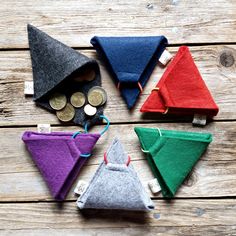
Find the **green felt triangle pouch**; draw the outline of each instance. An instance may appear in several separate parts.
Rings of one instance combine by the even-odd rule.
[[[169,198],[173,197],[184,180],[191,171],[194,166],[206,149],[208,145],[212,140],[212,135],[208,133],[184,132],[180,131],[167,130],[152,128],[135,127],[135,131],[138,136],[140,142],[143,150],[147,155],[147,159],[152,171],[157,179],[161,187],[163,196]]]

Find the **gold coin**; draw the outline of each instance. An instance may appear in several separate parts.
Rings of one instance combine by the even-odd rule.
[[[102,87],[98,86],[95,86],[89,90],[88,95],[88,100],[91,105],[95,106],[99,106],[105,104],[105,103],[107,100],[107,96],[106,92]]]
[[[94,80],[96,76],[95,71],[90,69],[89,71],[88,69],[84,71],[80,74],[75,79],[77,82],[90,81]]]
[[[94,116],[96,114],[97,110],[97,108],[92,106],[89,104],[88,104],[84,107],[84,111],[86,115],[90,116]]]
[[[71,104],[67,103],[65,107],[61,110],[56,112],[56,114],[59,120],[64,121],[62,122],[67,122],[72,120],[74,118],[75,114],[75,110],[73,106]]]
[[[55,110],[59,110],[63,109],[66,105],[67,103],[67,99],[65,95],[60,93],[57,93],[53,94],[49,100],[49,103],[52,109],[53,108]]]
[[[94,89],[97,89],[95,90],[102,94],[103,98],[103,100],[102,104],[99,105],[101,105],[105,104],[107,100],[107,94],[105,90],[101,87],[97,86],[95,86]]]
[[[92,106],[96,107],[102,104],[103,100],[102,94],[98,91],[94,90],[88,93],[88,101]]]
[[[75,107],[78,108],[82,107],[85,103],[86,99],[85,100],[85,95],[83,93],[79,92],[75,92],[74,95],[73,93],[70,99],[71,104]]]

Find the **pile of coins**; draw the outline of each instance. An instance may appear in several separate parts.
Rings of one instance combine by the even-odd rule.
[[[76,92],[72,94],[68,103],[66,95],[59,93],[57,93],[53,94],[49,100],[49,104],[51,108],[55,110],[57,116],[60,121],[67,122],[71,121],[74,118],[75,114],[75,108],[80,108],[84,106],[84,111],[86,115],[90,117],[94,116],[97,112],[97,107],[101,106],[105,104],[107,100],[107,96],[106,92],[102,87],[98,86],[93,86],[88,92],[87,99],[85,94],[81,92]],[[85,104],[88,100],[88,104],[85,105]]]

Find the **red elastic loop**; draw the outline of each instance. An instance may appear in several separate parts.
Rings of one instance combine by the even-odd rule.
[[[130,156],[128,154],[128,159],[126,163],[127,166],[130,164],[131,160]]]
[[[104,154],[104,161],[107,166],[108,162],[106,152]],[[126,167],[127,166],[130,164],[131,160],[130,156],[128,154],[128,159],[126,163]]]
[[[104,160],[105,164],[108,164],[107,156],[106,155],[106,151],[104,154]]]
[[[117,87],[119,91],[120,88],[120,82],[118,82]]]
[[[141,93],[143,92],[143,89],[140,83],[138,81],[138,85]]]

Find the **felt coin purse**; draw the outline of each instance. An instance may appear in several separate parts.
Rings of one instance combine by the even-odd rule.
[[[115,139],[112,144],[108,150],[104,155],[104,161],[100,165],[86,189],[78,199],[77,202],[77,206],[81,209],[89,208],[94,209],[116,209],[125,210],[144,211],[148,211],[153,210],[154,206],[151,200],[145,191],[130,161],[130,157],[126,154],[119,140]]]
[[[34,89],[34,100],[38,106],[39,105],[52,112],[54,111],[49,104],[49,99],[54,93],[58,92],[66,95],[68,102],[69,102],[71,95],[76,92],[82,92],[87,96],[88,90],[95,86],[101,86],[101,79],[100,70],[97,62],[78,52],[53,38],[31,25],[28,25],[28,37],[33,71]],[[97,113],[92,117],[88,117],[84,112],[83,107],[75,108],[75,115],[72,122],[84,126],[87,122],[90,126],[99,120],[99,116],[103,114],[103,106],[99,106],[97,109]],[[95,78],[91,81],[84,81],[78,82],[76,79],[80,74],[91,70],[95,72]]]
[[[82,167],[91,155],[92,150],[97,142],[101,135],[105,133],[109,126],[109,122],[107,118],[103,116],[99,118],[107,120],[107,124],[103,131],[99,133],[88,133],[86,127],[85,133],[77,132],[61,132],[41,133],[29,131],[24,132],[22,138],[28,150],[31,155],[33,160],[40,171],[52,195],[56,200],[61,201],[65,198],[71,186],[78,175]]]
[[[188,132],[150,128],[135,127],[135,131],[138,136],[143,152],[147,155],[147,159],[153,173],[158,180],[164,197],[170,198],[174,197],[174,196],[186,177],[191,171],[194,166],[207,148],[207,147],[212,140],[212,135],[209,133],[204,133]]]
[[[189,115],[199,114],[204,115],[208,117],[212,117],[218,114],[219,109],[211,95],[196,66],[188,48],[189,47],[183,46],[179,48],[179,49],[176,55],[167,68],[159,81],[141,108],[140,112],[154,112],[166,114]]]
[[[94,47],[98,53],[105,61],[108,68],[112,75],[117,86],[129,109],[131,109],[135,104],[139,96],[148,80],[156,65],[167,44],[167,40],[164,36],[148,37],[98,37],[96,36],[91,39],[91,43]]]

